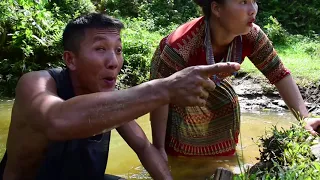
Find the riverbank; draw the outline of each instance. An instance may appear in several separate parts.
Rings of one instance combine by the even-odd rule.
[[[249,73],[241,72],[237,77],[232,80],[232,83],[235,90],[239,97],[240,106],[242,112],[247,113],[251,113],[265,111],[281,112],[288,111],[287,107],[274,86],[268,83],[266,79],[261,77],[257,77],[253,78]],[[306,101],[306,105],[312,115],[316,116],[320,116],[320,83],[316,84],[302,86],[299,86],[300,91],[305,101]],[[8,98],[2,97],[0,99],[4,100],[8,100],[13,98]]]
[[[271,111],[275,111],[280,113],[288,110],[287,106],[282,99],[274,86],[268,83],[268,81],[264,78],[253,78],[249,75],[245,73],[241,73],[241,74],[232,80],[232,83],[236,92],[239,96],[240,105],[242,112],[252,112]],[[306,105],[312,115],[316,116],[320,116],[320,82],[317,86],[317,84],[307,85],[299,88],[302,95],[306,103]]]

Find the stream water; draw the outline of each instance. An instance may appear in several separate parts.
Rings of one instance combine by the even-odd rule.
[[[240,157],[241,161],[247,164],[253,164],[257,162],[256,157],[259,157],[259,152],[257,144],[257,140],[269,130],[274,125],[280,128],[289,128],[292,123],[296,123],[293,116],[289,113],[258,112],[260,113],[243,113],[241,119],[241,139],[242,143],[238,145],[238,149],[237,153]],[[169,157],[169,163],[174,179],[183,179],[202,180],[212,175],[217,167],[224,167],[236,172],[239,171],[238,165],[237,156],[232,157],[206,158],[195,158],[173,157]],[[120,176],[129,179],[151,179],[147,172],[144,169],[136,155],[116,131],[112,131],[109,159],[106,173]],[[5,150],[5,146],[7,138],[8,129],[10,122],[11,112],[13,101],[11,100],[0,100],[0,159],[1,159]],[[151,140],[151,129],[149,119],[149,115],[145,115],[137,120],[138,123],[146,133],[147,137]]]

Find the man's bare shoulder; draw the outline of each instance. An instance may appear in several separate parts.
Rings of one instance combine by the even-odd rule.
[[[44,125],[38,122],[44,122],[53,114],[59,114],[54,111],[57,104],[58,104],[64,101],[58,97],[57,92],[56,85],[55,81],[48,71],[34,71],[36,72],[25,73],[19,80],[16,89],[16,93],[14,105],[13,104],[12,119],[13,121],[22,122],[26,122],[30,123],[37,128],[44,128],[46,124]]]
[[[32,99],[32,98],[40,93],[50,93],[56,94],[56,84],[54,80],[48,71],[35,71],[24,74],[19,80],[17,84],[16,91],[16,100],[23,99]]]

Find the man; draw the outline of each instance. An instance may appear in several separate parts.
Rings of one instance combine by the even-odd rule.
[[[4,169],[3,179],[7,180],[16,179],[62,180],[83,179],[105,179],[104,171],[106,167],[110,136],[110,130],[115,128],[137,154],[143,165],[154,179],[172,179],[166,163],[158,152],[148,140],[142,130],[133,119],[137,118],[165,104],[172,103],[184,106],[204,105],[208,96],[208,90],[215,88],[214,83],[208,78],[214,74],[222,72],[232,73],[240,68],[239,64],[233,63],[226,63],[214,65],[187,68],[164,79],[154,80],[126,90],[114,91],[117,76],[123,64],[122,47],[120,36],[120,32],[123,27],[122,23],[115,19],[99,14],[94,13],[77,18],[68,24],[63,35],[64,52],[63,56],[67,69],[32,72],[22,76],[18,83],[16,90],[16,97],[13,109],[7,144],[7,155],[2,162]]]

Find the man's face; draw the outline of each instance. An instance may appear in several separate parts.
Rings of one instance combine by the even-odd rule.
[[[84,39],[81,41],[79,50],[76,56],[75,65],[76,66],[75,70],[78,82],[78,84],[74,87],[80,89],[82,93],[93,93],[98,92],[113,91],[115,87],[117,76],[123,64],[122,45],[119,30],[115,29],[98,29],[92,28],[90,29],[86,29]]]

